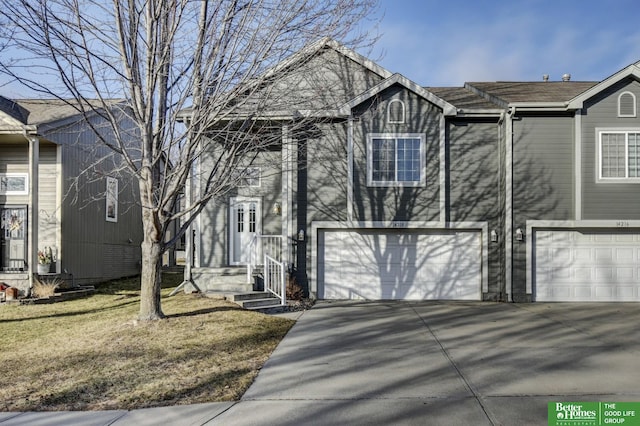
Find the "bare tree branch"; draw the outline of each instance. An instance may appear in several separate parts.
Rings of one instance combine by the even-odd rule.
[[[292,126],[305,127],[310,119],[300,121],[296,96],[271,89],[283,76],[293,75],[294,69],[280,64],[296,52],[325,36],[337,39],[351,47],[361,47],[373,41],[369,34],[358,34],[356,25],[375,9],[375,0],[169,0],[161,1],[125,0],[0,0],[8,24],[15,29],[11,47],[24,53],[22,57],[0,61],[0,72],[48,98],[63,100],[86,116],[97,114],[110,124],[109,132],[94,128],[97,142],[115,152],[114,167],[123,167],[137,179],[144,226],[141,319],[155,319],[163,316],[159,305],[161,254],[181,236],[210,199],[221,198],[238,183],[237,167],[251,165],[259,151],[275,149],[282,144],[282,135],[274,129],[273,111],[280,111],[276,120],[290,120]],[[204,183],[199,197],[178,212],[176,206],[197,162],[206,157],[212,167],[196,177]],[[181,225],[178,235],[166,242],[169,227],[179,218]],[[123,118],[134,122],[134,128],[121,128]],[[40,79],[42,75],[56,76],[55,81]],[[309,58],[297,57],[299,63]]]

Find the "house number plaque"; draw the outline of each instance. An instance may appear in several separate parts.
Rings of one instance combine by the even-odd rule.
[[[403,222],[391,222],[390,228],[405,228],[408,226],[407,222],[401,221]]]

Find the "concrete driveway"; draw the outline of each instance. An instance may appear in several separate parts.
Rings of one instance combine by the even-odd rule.
[[[522,304],[418,302],[320,302],[312,309],[305,312],[276,349],[241,401],[154,408],[129,411],[26,413],[0,413],[0,426],[107,426],[294,425],[547,425],[547,402],[580,402],[585,401],[640,402],[640,304]]]
[[[547,425],[547,402],[562,401],[640,401],[640,304],[525,304],[418,302],[320,302],[312,309],[304,313],[275,351],[241,401],[214,418],[209,424],[260,425],[408,424],[477,425]]]

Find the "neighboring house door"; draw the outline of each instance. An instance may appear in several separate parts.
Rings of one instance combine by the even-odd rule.
[[[235,197],[230,199],[229,227],[230,225],[230,264],[235,265],[243,265],[249,263],[252,249],[252,241],[256,235],[259,235],[261,231],[261,199],[244,197]]]
[[[26,207],[0,207],[0,213],[1,255],[0,253],[2,271],[24,271],[26,268],[26,239],[27,235],[26,228],[27,223],[26,218]]]

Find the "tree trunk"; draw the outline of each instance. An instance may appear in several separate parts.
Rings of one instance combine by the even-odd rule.
[[[161,309],[161,290],[162,246],[161,242],[157,240],[158,233],[153,225],[153,221],[149,221],[149,211],[145,212],[143,207],[143,226],[145,230],[145,234],[144,239],[141,245],[142,255],[141,286],[141,294],[139,320],[144,321],[157,320],[165,317]]]

